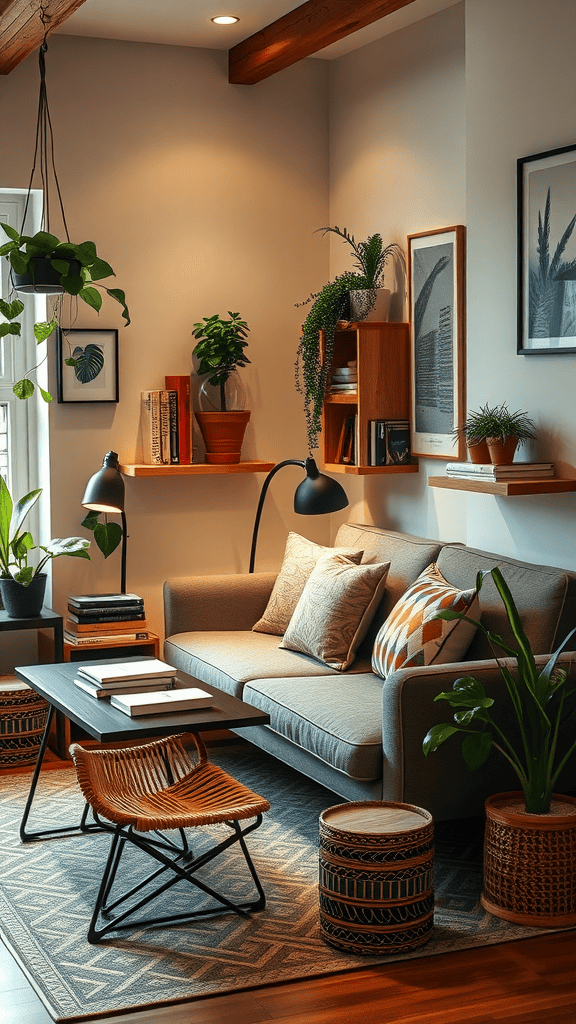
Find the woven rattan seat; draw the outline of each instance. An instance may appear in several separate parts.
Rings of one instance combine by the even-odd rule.
[[[245,914],[265,907],[265,897],[243,837],[260,825],[263,813],[269,809],[269,802],[210,762],[202,740],[194,734],[184,733],[138,746],[120,749],[86,749],[77,743],[69,747],[80,787],[97,823],[113,836],[88,935],[89,942],[97,942],[108,932],[115,929],[179,921],[224,910]],[[234,902],[197,877],[197,871],[237,842],[240,846],[256,888],[257,898],[250,901]],[[216,905],[182,914],[143,919],[127,924],[125,920],[183,878],[218,901]],[[110,897],[122,856],[131,844],[146,852],[161,865],[121,896]],[[195,857],[184,829],[223,823],[232,831],[224,839]],[[150,883],[169,871],[170,877],[150,891]],[[162,833],[171,830],[180,831],[180,843]],[[98,928],[100,914],[106,917],[105,924]],[[120,907],[124,908],[114,916],[113,911]]]

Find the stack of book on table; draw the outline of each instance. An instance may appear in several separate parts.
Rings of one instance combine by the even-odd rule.
[[[148,635],[143,599],[137,595],[132,594],[104,594],[71,596],[68,600],[68,608],[64,631],[65,641],[76,646],[94,646],[110,644],[111,640],[120,643],[148,639]]]
[[[172,713],[178,711],[211,707],[213,703],[213,696],[200,688],[175,687],[175,668],[157,659],[147,659],[142,661],[111,664],[96,663],[78,668],[74,684],[97,699],[109,698],[111,704],[130,716]]]
[[[554,465],[548,462],[542,463],[519,462],[506,465],[479,464],[469,463],[448,463],[446,470],[447,476],[453,478],[498,481],[529,479],[537,479],[554,477]]]

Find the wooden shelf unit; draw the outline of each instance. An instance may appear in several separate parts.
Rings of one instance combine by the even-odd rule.
[[[363,475],[419,472],[417,462],[396,466],[372,466],[368,464],[368,450],[369,424],[371,420],[410,420],[410,348],[408,324],[370,321],[340,322],[337,327],[332,368],[346,366],[350,360],[357,360],[357,390],[353,393],[327,394],[324,402],[323,425],[324,462],[329,472]],[[355,464],[338,462],[336,458],[341,432],[346,419],[352,415],[357,415],[356,450]]]
[[[441,488],[505,496],[571,492],[576,491],[576,479],[561,478],[519,479],[500,481],[468,479],[443,476],[433,476],[428,479],[429,486]]]
[[[138,464],[127,464],[120,467],[121,471],[125,476],[138,477],[180,476],[259,473],[268,473],[276,463],[256,460],[232,464],[220,465],[204,463],[196,463],[188,465],[160,465]]]

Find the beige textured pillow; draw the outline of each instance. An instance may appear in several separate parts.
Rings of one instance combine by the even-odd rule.
[[[251,628],[255,631],[279,635],[284,634],[306,583],[319,558],[326,554],[337,553],[343,555],[355,563],[360,563],[364,552],[350,549],[323,547],[291,531],[288,536],[283,562],[263,617]]]
[[[457,662],[464,656],[476,632],[476,626],[461,619],[448,621],[436,618],[439,612],[448,609],[478,620],[480,613],[478,594],[475,588],[463,591],[449,585],[434,562],[421,574],[394,607],[378,633],[374,645],[372,659],[372,670],[384,678],[399,668]]]
[[[320,558],[308,579],[282,641],[280,647],[308,654],[337,670],[344,670],[351,665],[383,594],[390,563],[357,565],[342,555],[332,554]]]

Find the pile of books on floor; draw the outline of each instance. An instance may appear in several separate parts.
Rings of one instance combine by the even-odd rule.
[[[155,714],[169,714],[180,711],[207,708],[213,706],[213,696],[206,691],[193,687],[177,687],[176,668],[154,658],[113,664],[96,663],[79,667],[74,683],[85,692],[98,699],[108,698],[112,705],[131,717]]]
[[[120,644],[149,638],[144,608],[144,599],[133,593],[125,594],[114,593],[110,594],[83,595],[71,596],[68,600],[68,608],[64,628],[64,637],[65,641],[76,646],[95,646],[109,644],[112,640]]]
[[[481,479],[492,481],[503,481],[529,479],[537,479],[554,477],[554,464],[547,462],[538,463],[534,462],[521,462],[504,465],[461,463],[456,462],[447,464],[446,472],[447,476],[452,478]]]
[[[186,375],[166,375],[164,389],[141,391],[141,411],[142,455],[144,464],[168,465],[173,464],[191,464],[193,460],[192,427],[193,414],[191,408],[190,385],[190,377]]]
[[[357,390],[357,360],[351,360],[347,366],[334,368],[332,375],[330,386],[330,393],[336,394],[341,393],[355,393]]]

